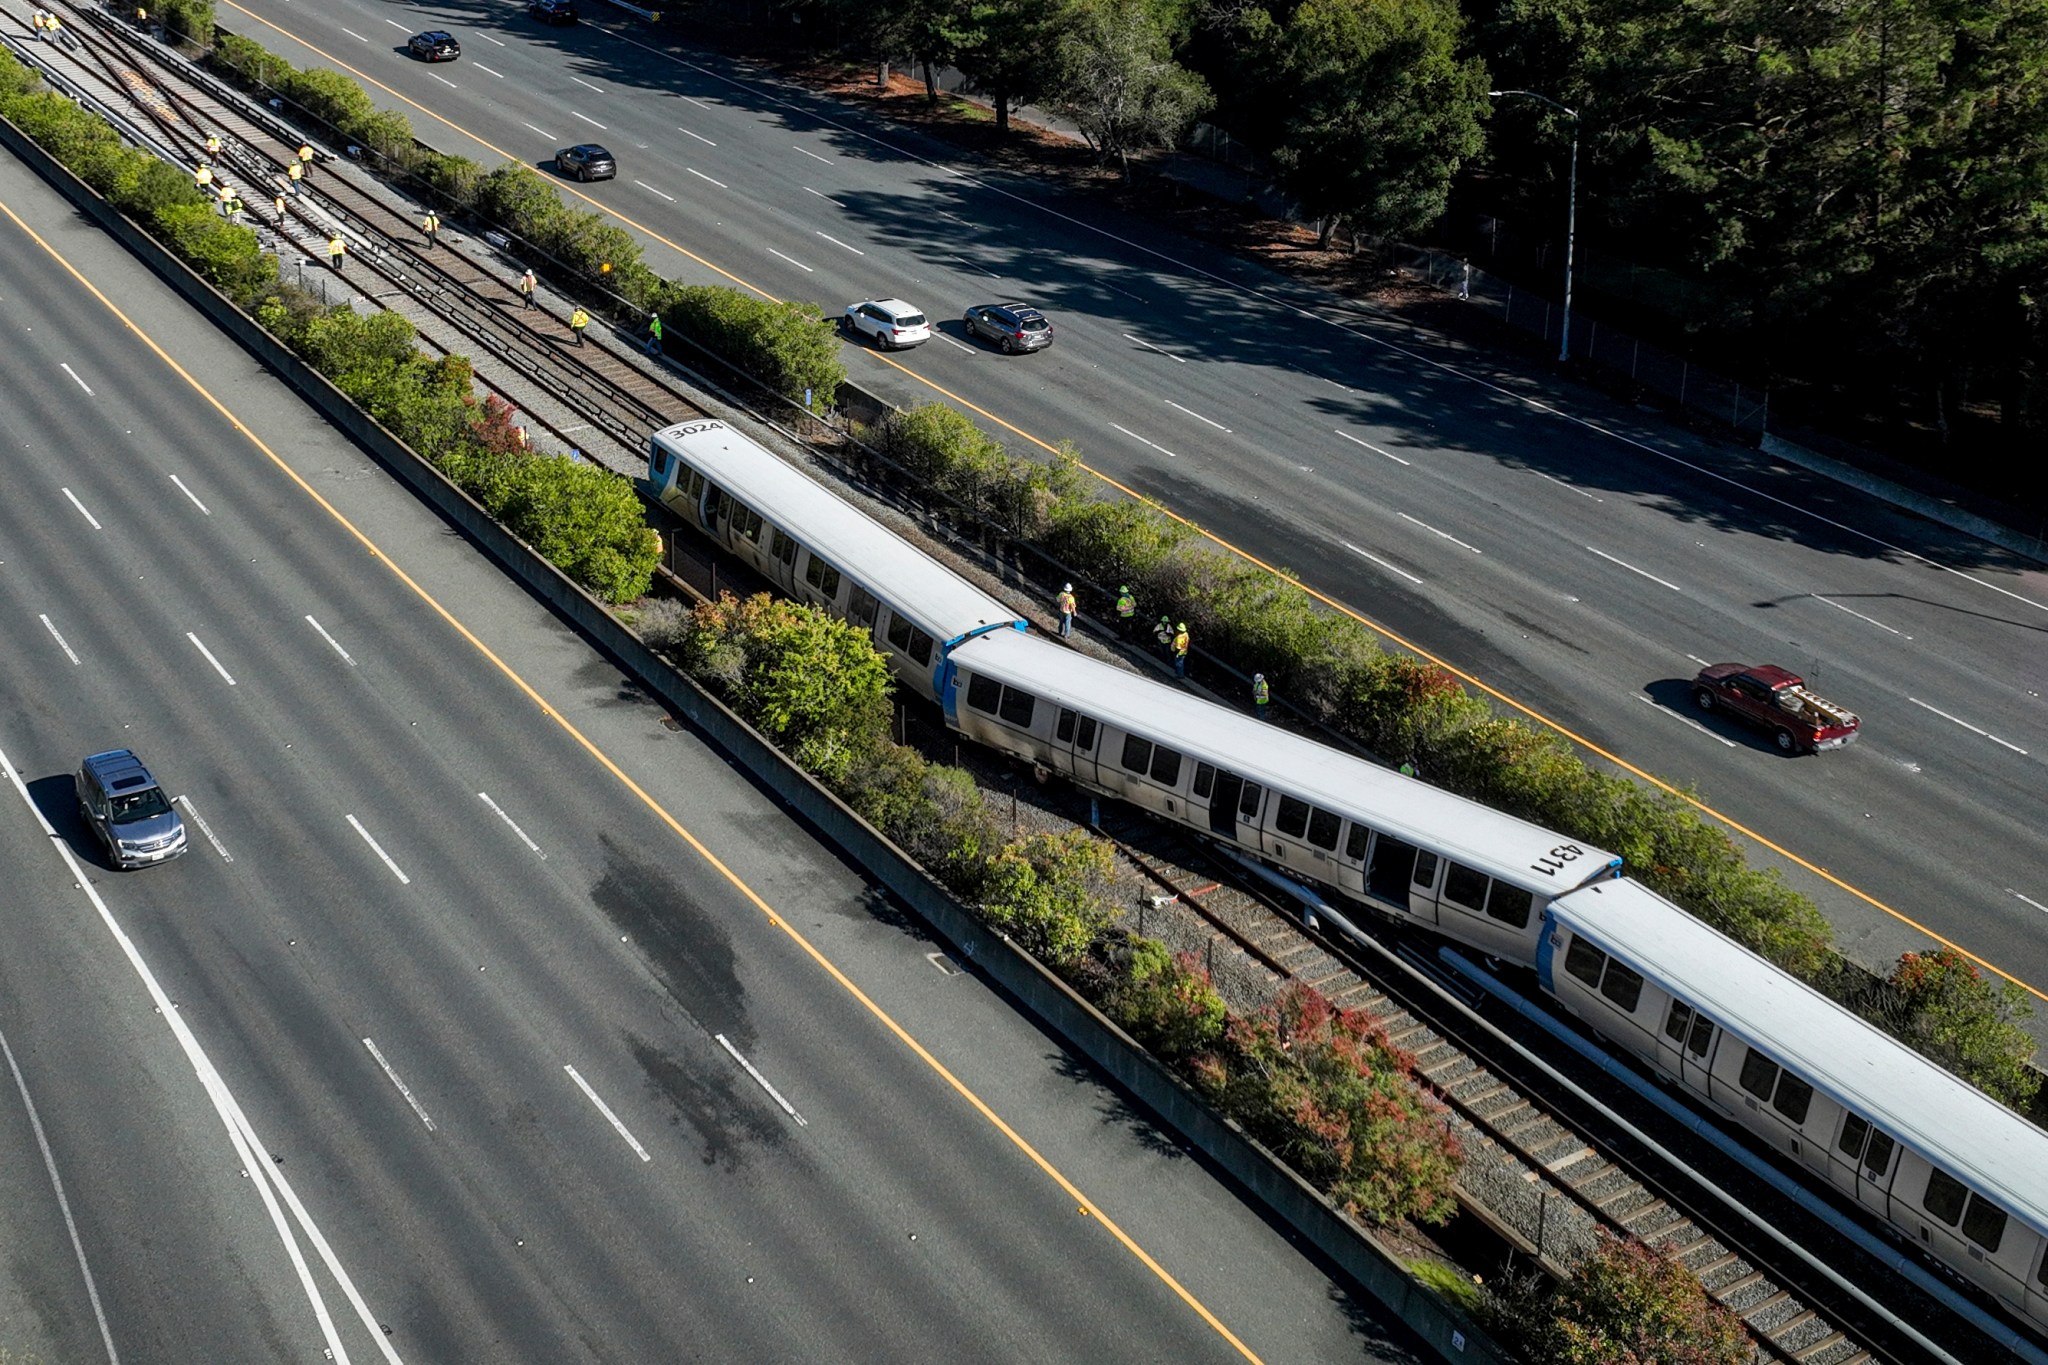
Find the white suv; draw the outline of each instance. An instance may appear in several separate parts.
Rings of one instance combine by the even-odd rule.
[[[845,311],[845,323],[855,335],[868,337],[885,349],[901,349],[924,343],[931,338],[931,330],[927,317],[901,298],[850,304]]]

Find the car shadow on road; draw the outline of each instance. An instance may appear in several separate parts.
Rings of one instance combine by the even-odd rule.
[[[68,772],[27,780],[26,785],[31,801],[53,828],[58,839],[66,843],[81,863],[97,871],[108,871],[99,843],[80,814],[75,779]]]
[[[1670,712],[1682,720],[1729,744],[1780,757],[1790,757],[1781,753],[1768,735],[1756,730],[1717,710],[1710,712],[1702,711],[1695,701],[1693,680],[1689,678],[1668,678],[1652,681],[1644,686],[1643,693],[1656,707]]]

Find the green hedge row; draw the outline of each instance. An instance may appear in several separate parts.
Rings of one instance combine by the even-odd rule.
[[[346,305],[327,308],[305,290],[279,281],[275,257],[262,252],[255,232],[223,217],[187,173],[127,146],[102,120],[41,87],[39,77],[9,56],[0,63],[0,114],[155,236],[378,420],[473,495],[500,521],[588,589],[613,602],[629,602],[645,594],[661,548],[629,481],[570,458],[523,452],[503,403],[475,399],[469,360],[458,356],[430,359],[418,346],[412,324],[395,314],[358,315]]]
[[[1452,1190],[1463,1155],[1437,1104],[1415,1082],[1412,1063],[1371,1015],[1334,1008],[1311,990],[1296,986],[1254,1015],[1233,1017],[1195,962],[1116,928],[1116,867],[1110,844],[1082,830],[1021,835],[1005,830],[968,773],[931,762],[889,738],[890,686],[886,666],[865,633],[816,609],[763,595],[740,600],[727,595],[687,613],[653,602],[635,615],[640,631],[900,846],[996,929],[1066,978],[1247,1130],[1348,1210],[1371,1221],[1444,1221],[1455,1209]]]
[[[405,114],[377,108],[354,80],[323,68],[299,69],[248,38],[219,30],[205,62],[216,72],[254,94],[282,99],[334,130],[338,138],[366,149],[366,163],[420,195],[524,243],[562,286],[586,298],[586,304],[635,327],[659,312],[672,340],[688,339],[788,400],[829,409],[846,377],[836,334],[815,304],[766,300],[738,289],[684,285],[662,278],[646,265],[635,237],[597,212],[567,205],[553,182],[530,167],[513,161],[489,171],[475,162],[420,145]]]
[[[1913,963],[1902,959],[1888,986],[1875,991],[1835,953],[1830,927],[1814,905],[1771,872],[1749,867],[1735,841],[1679,796],[1589,767],[1563,738],[1497,713],[1440,667],[1383,648],[1366,626],[1319,603],[1294,581],[1219,550],[1195,529],[1132,500],[1103,498],[1066,449],[1047,462],[1016,458],[961,413],[937,402],[884,417],[867,435],[910,487],[935,492],[961,505],[961,529],[980,534],[990,528],[1040,548],[1103,589],[1103,615],[1116,586],[1130,585],[1144,612],[1188,622],[1195,641],[1242,672],[1263,671],[1278,695],[1377,754],[1412,760],[1436,785],[1622,855],[1632,876],[1890,1031],[2009,1105],[2025,1110],[2040,1086],[2027,1064],[2036,1049],[2024,1026],[2031,1004],[2018,986],[1993,987],[1952,951],[1936,957],[1950,964],[1942,991],[1894,988]]]

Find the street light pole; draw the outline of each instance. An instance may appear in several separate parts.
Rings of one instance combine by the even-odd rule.
[[[1544,95],[1526,90],[1489,90],[1490,98],[1521,96],[1535,99],[1570,117],[1573,123],[1568,190],[1567,236],[1564,279],[1564,290],[1559,359],[1562,363],[1570,359],[1570,333],[1576,215],[1576,178],[1580,125],[1579,113]]]

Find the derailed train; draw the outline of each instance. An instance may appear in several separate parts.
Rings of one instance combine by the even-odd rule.
[[[1541,989],[1584,1024],[1894,1229],[2038,1328],[2048,1327],[2048,1134],[1623,874],[1621,858],[1028,633],[1024,619],[723,422],[707,419],[666,428],[650,440],[649,480],[660,500],[788,593],[865,627],[901,682],[939,705],[955,731],[1243,851],[1340,899],[1532,970]]]

